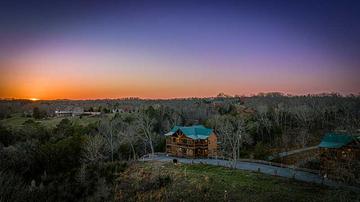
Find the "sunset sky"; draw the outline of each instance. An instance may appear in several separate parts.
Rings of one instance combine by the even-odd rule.
[[[0,98],[79,99],[118,98],[129,97],[156,98],[191,97],[214,96],[221,92],[229,94],[248,95],[263,92],[277,91],[293,94],[336,92],[347,94],[360,92],[360,1],[333,1],[328,0],[306,1],[249,1],[168,1],[91,1],[26,1],[0,1]]]

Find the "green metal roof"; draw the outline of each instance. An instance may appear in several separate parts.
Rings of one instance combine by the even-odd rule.
[[[344,134],[331,133],[327,133],[323,138],[320,144],[319,143],[319,147],[326,148],[340,148],[354,141],[355,139],[355,137],[350,135]]]
[[[182,126],[176,126],[168,133],[164,135],[168,136],[172,135],[179,130],[185,135],[190,138],[193,139],[207,139],[212,133],[213,132],[212,129],[204,127],[203,125],[195,125],[191,126],[186,126],[188,127]]]

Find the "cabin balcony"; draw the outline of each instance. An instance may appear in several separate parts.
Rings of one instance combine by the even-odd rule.
[[[206,143],[198,143],[190,142],[192,143],[186,142],[180,142],[166,141],[166,144],[169,145],[181,146],[188,147],[208,147],[208,144]]]
[[[196,141],[195,146],[206,146],[207,148],[208,144],[207,142],[197,142]]]

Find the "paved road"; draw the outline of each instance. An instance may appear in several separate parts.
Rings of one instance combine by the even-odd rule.
[[[268,165],[263,164],[259,163],[247,162],[238,161],[236,164],[236,168],[242,170],[254,171],[259,172],[266,174],[279,176],[288,178],[292,178],[301,181],[314,183],[318,184],[322,184],[334,187],[343,186],[333,181],[326,179],[323,180],[322,177],[316,174],[308,172],[296,170],[291,168],[285,168]],[[201,164],[199,163],[229,167],[233,167],[231,162],[227,160],[211,159],[190,159],[174,157],[170,157],[165,155],[159,155],[159,154],[152,157],[141,158],[140,161],[153,161],[153,160],[166,162],[171,161],[175,158],[181,163],[192,164]]]
[[[284,157],[295,154],[300,153],[311,150],[317,149],[318,148],[317,144],[316,146],[309,147],[293,150],[285,152],[282,152],[268,157],[269,160],[272,160],[278,158]]]

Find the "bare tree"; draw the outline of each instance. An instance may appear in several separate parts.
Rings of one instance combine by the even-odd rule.
[[[139,114],[136,121],[137,132],[138,131],[140,136],[145,142],[149,144],[151,151],[151,155],[154,155],[154,147],[153,142],[155,135],[155,134],[153,131],[153,127],[155,120],[151,119],[146,113],[139,113]]]
[[[181,117],[179,113],[178,112],[174,112],[171,114],[171,118],[169,119],[170,125],[171,127],[181,124]]]
[[[115,160],[114,159],[114,152],[116,148],[117,144],[117,140],[115,139],[119,136],[118,135],[117,127],[118,121],[116,117],[115,118],[108,120],[110,119],[104,119],[99,122],[99,127],[98,125],[99,132],[103,137],[104,138],[110,152],[111,157],[111,161]]]
[[[309,131],[310,133],[310,128],[313,121],[313,116],[311,108],[305,105],[301,105],[303,106],[297,106],[293,108],[292,107],[292,112],[297,120],[299,124],[299,133],[297,138],[299,141],[302,147],[304,147],[306,146],[310,136]]]
[[[88,137],[88,138],[85,143],[85,145],[83,151],[83,156],[86,161],[91,162],[96,162],[101,160],[105,158],[104,154],[103,153],[103,148],[105,144],[105,141],[103,137],[99,135],[96,135],[92,137]]]
[[[214,116],[210,118],[207,122],[208,125],[216,131],[217,131],[221,124],[222,126],[223,122],[221,115],[214,115]]]
[[[257,129],[257,133],[260,133],[263,141],[264,139],[264,130],[262,129],[265,129],[267,135],[270,135],[272,126],[271,120],[269,119],[268,114],[269,109],[268,106],[264,105],[258,105],[256,109],[256,114],[257,124],[256,122]],[[271,138],[270,139],[271,141]]]
[[[251,142],[251,138],[250,137],[246,132],[244,120],[240,118],[236,118],[227,116],[223,117],[222,116],[223,122],[223,124],[218,126],[218,132],[224,144],[223,146],[226,153],[231,158],[233,163],[233,167],[236,167],[236,163],[239,158],[240,154],[240,150],[244,143],[246,142],[250,143]]]
[[[126,144],[130,145],[132,156],[132,157],[134,160],[138,157],[137,156],[135,148],[135,145],[138,141],[139,137],[137,133],[136,128],[135,126],[131,124],[126,122],[122,122],[121,125],[123,125],[119,128],[118,133],[119,139],[118,137],[119,144]]]

